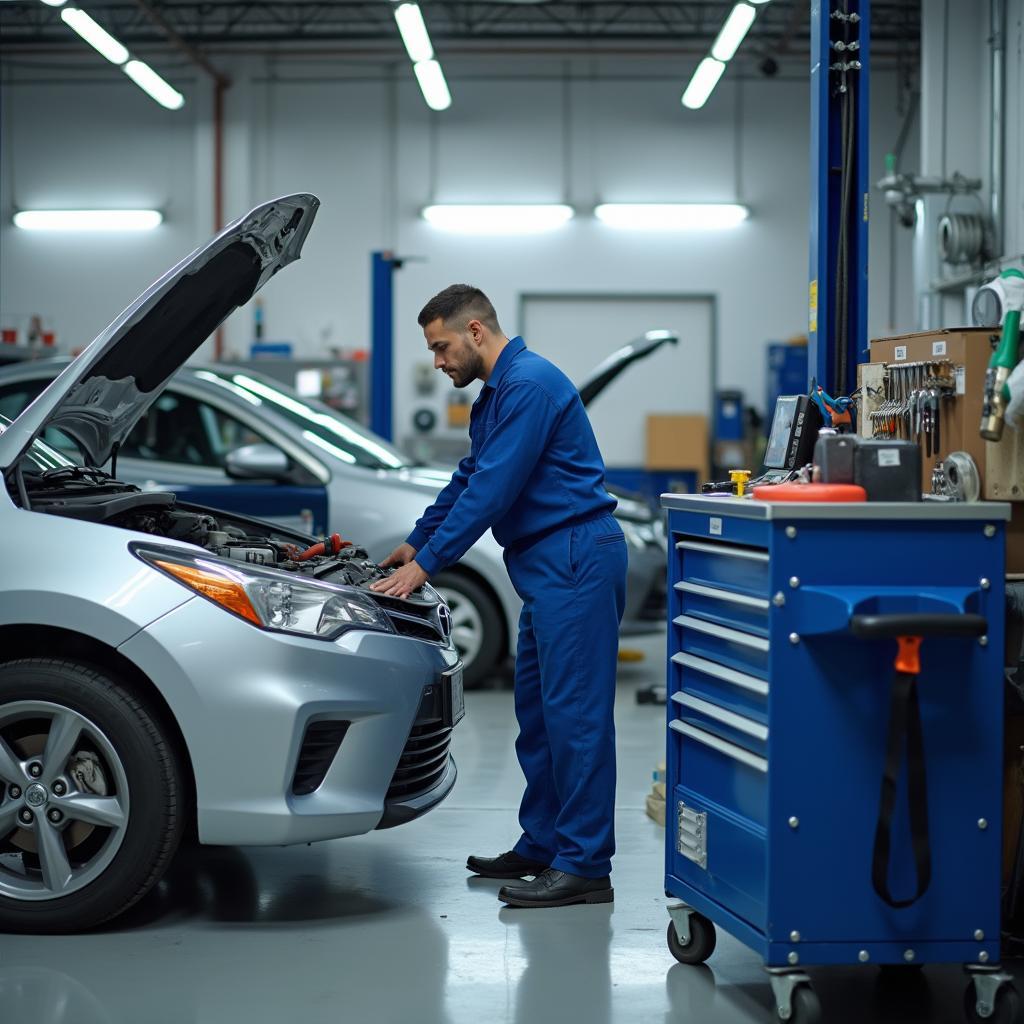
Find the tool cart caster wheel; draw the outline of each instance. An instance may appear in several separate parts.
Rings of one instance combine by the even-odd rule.
[[[1024,1017],[1021,1013],[1021,1001],[1019,993],[1012,985],[1002,985],[996,992],[994,1003],[988,1016],[982,1016],[978,1008],[978,993],[973,981],[965,991],[964,1003],[966,1019],[972,1024],[1022,1024]]]
[[[686,964],[699,964],[705,962],[712,954],[716,946],[717,936],[714,924],[701,914],[694,912],[689,915],[690,941],[684,944],[677,933],[674,921],[669,923],[667,933],[667,941],[670,952],[680,962]]]
[[[779,1016],[779,1020],[787,1024],[821,1024],[822,1018],[822,1008],[817,995],[811,987],[805,984],[801,984],[793,990],[791,1001],[791,1012],[788,1020]]]

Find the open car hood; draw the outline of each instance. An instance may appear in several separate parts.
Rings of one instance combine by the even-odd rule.
[[[233,310],[247,302],[272,275],[298,258],[320,202],[311,194],[296,194],[265,203],[231,224],[155,282],[122,313],[0,434],[0,467],[7,469],[46,428],[57,427],[75,441],[88,465],[103,466],[162,391],[166,383]]]
[[[677,335],[667,330],[652,330],[613,353],[599,364],[584,380],[578,387],[581,400],[585,407],[613,380],[632,362],[645,358],[666,343],[677,344],[679,339]]]

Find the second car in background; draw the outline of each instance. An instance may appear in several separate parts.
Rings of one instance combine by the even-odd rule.
[[[449,479],[448,471],[415,464],[387,441],[315,399],[306,398],[264,374],[222,365],[187,366],[178,372],[144,418],[137,424],[118,453],[117,477],[147,489],[170,491],[193,503],[268,520],[309,533],[335,532],[358,539],[374,558],[382,558],[403,540],[418,517]],[[467,687],[479,686],[515,648],[520,602],[505,572],[501,550],[488,531],[455,566],[436,575],[432,583],[451,608],[453,638],[465,667]],[[621,631],[625,634],[649,631],[660,622],[664,597],[665,550],[662,526],[646,501],[619,494],[616,514],[629,542],[627,605]],[[0,413],[14,419],[65,366],[66,360],[47,360],[0,369]],[[45,440],[66,454],[74,455],[70,439],[51,429]]]

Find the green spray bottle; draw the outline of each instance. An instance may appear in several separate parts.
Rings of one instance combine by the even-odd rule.
[[[1020,327],[1021,313],[1024,306],[1024,273],[1016,269],[1006,269],[998,278],[979,289],[972,305],[972,312],[976,323],[984,325],[1002,322],[1002,333],[1000,343],[992,354],[986,374],[980,434],[983,439],[997,443],[1002,437],[1006,408],[1010,398],[1007,382],[1020,357]]]

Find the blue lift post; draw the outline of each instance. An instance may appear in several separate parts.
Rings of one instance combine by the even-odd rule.
[[[372,294],[371,316],[372,320],[371,346],[371,429],[387,440],[392,440],[393,435],[392,406],[393,380],[393,274],[402,264],[390,251],[378,251],[371,253]]]
[[[849,395],[856,389],[857,364],[866,360],[867,352],[869,144],[869,72],[870,0],[811,0],[811,120],[809,306],[809,376],[834,396]],[[839,256],[841,245],[845,250],[845,271],[839,280]],[[844,140],[844,107],[853,122]],[[844,182],[847,202],[843,210]]]

